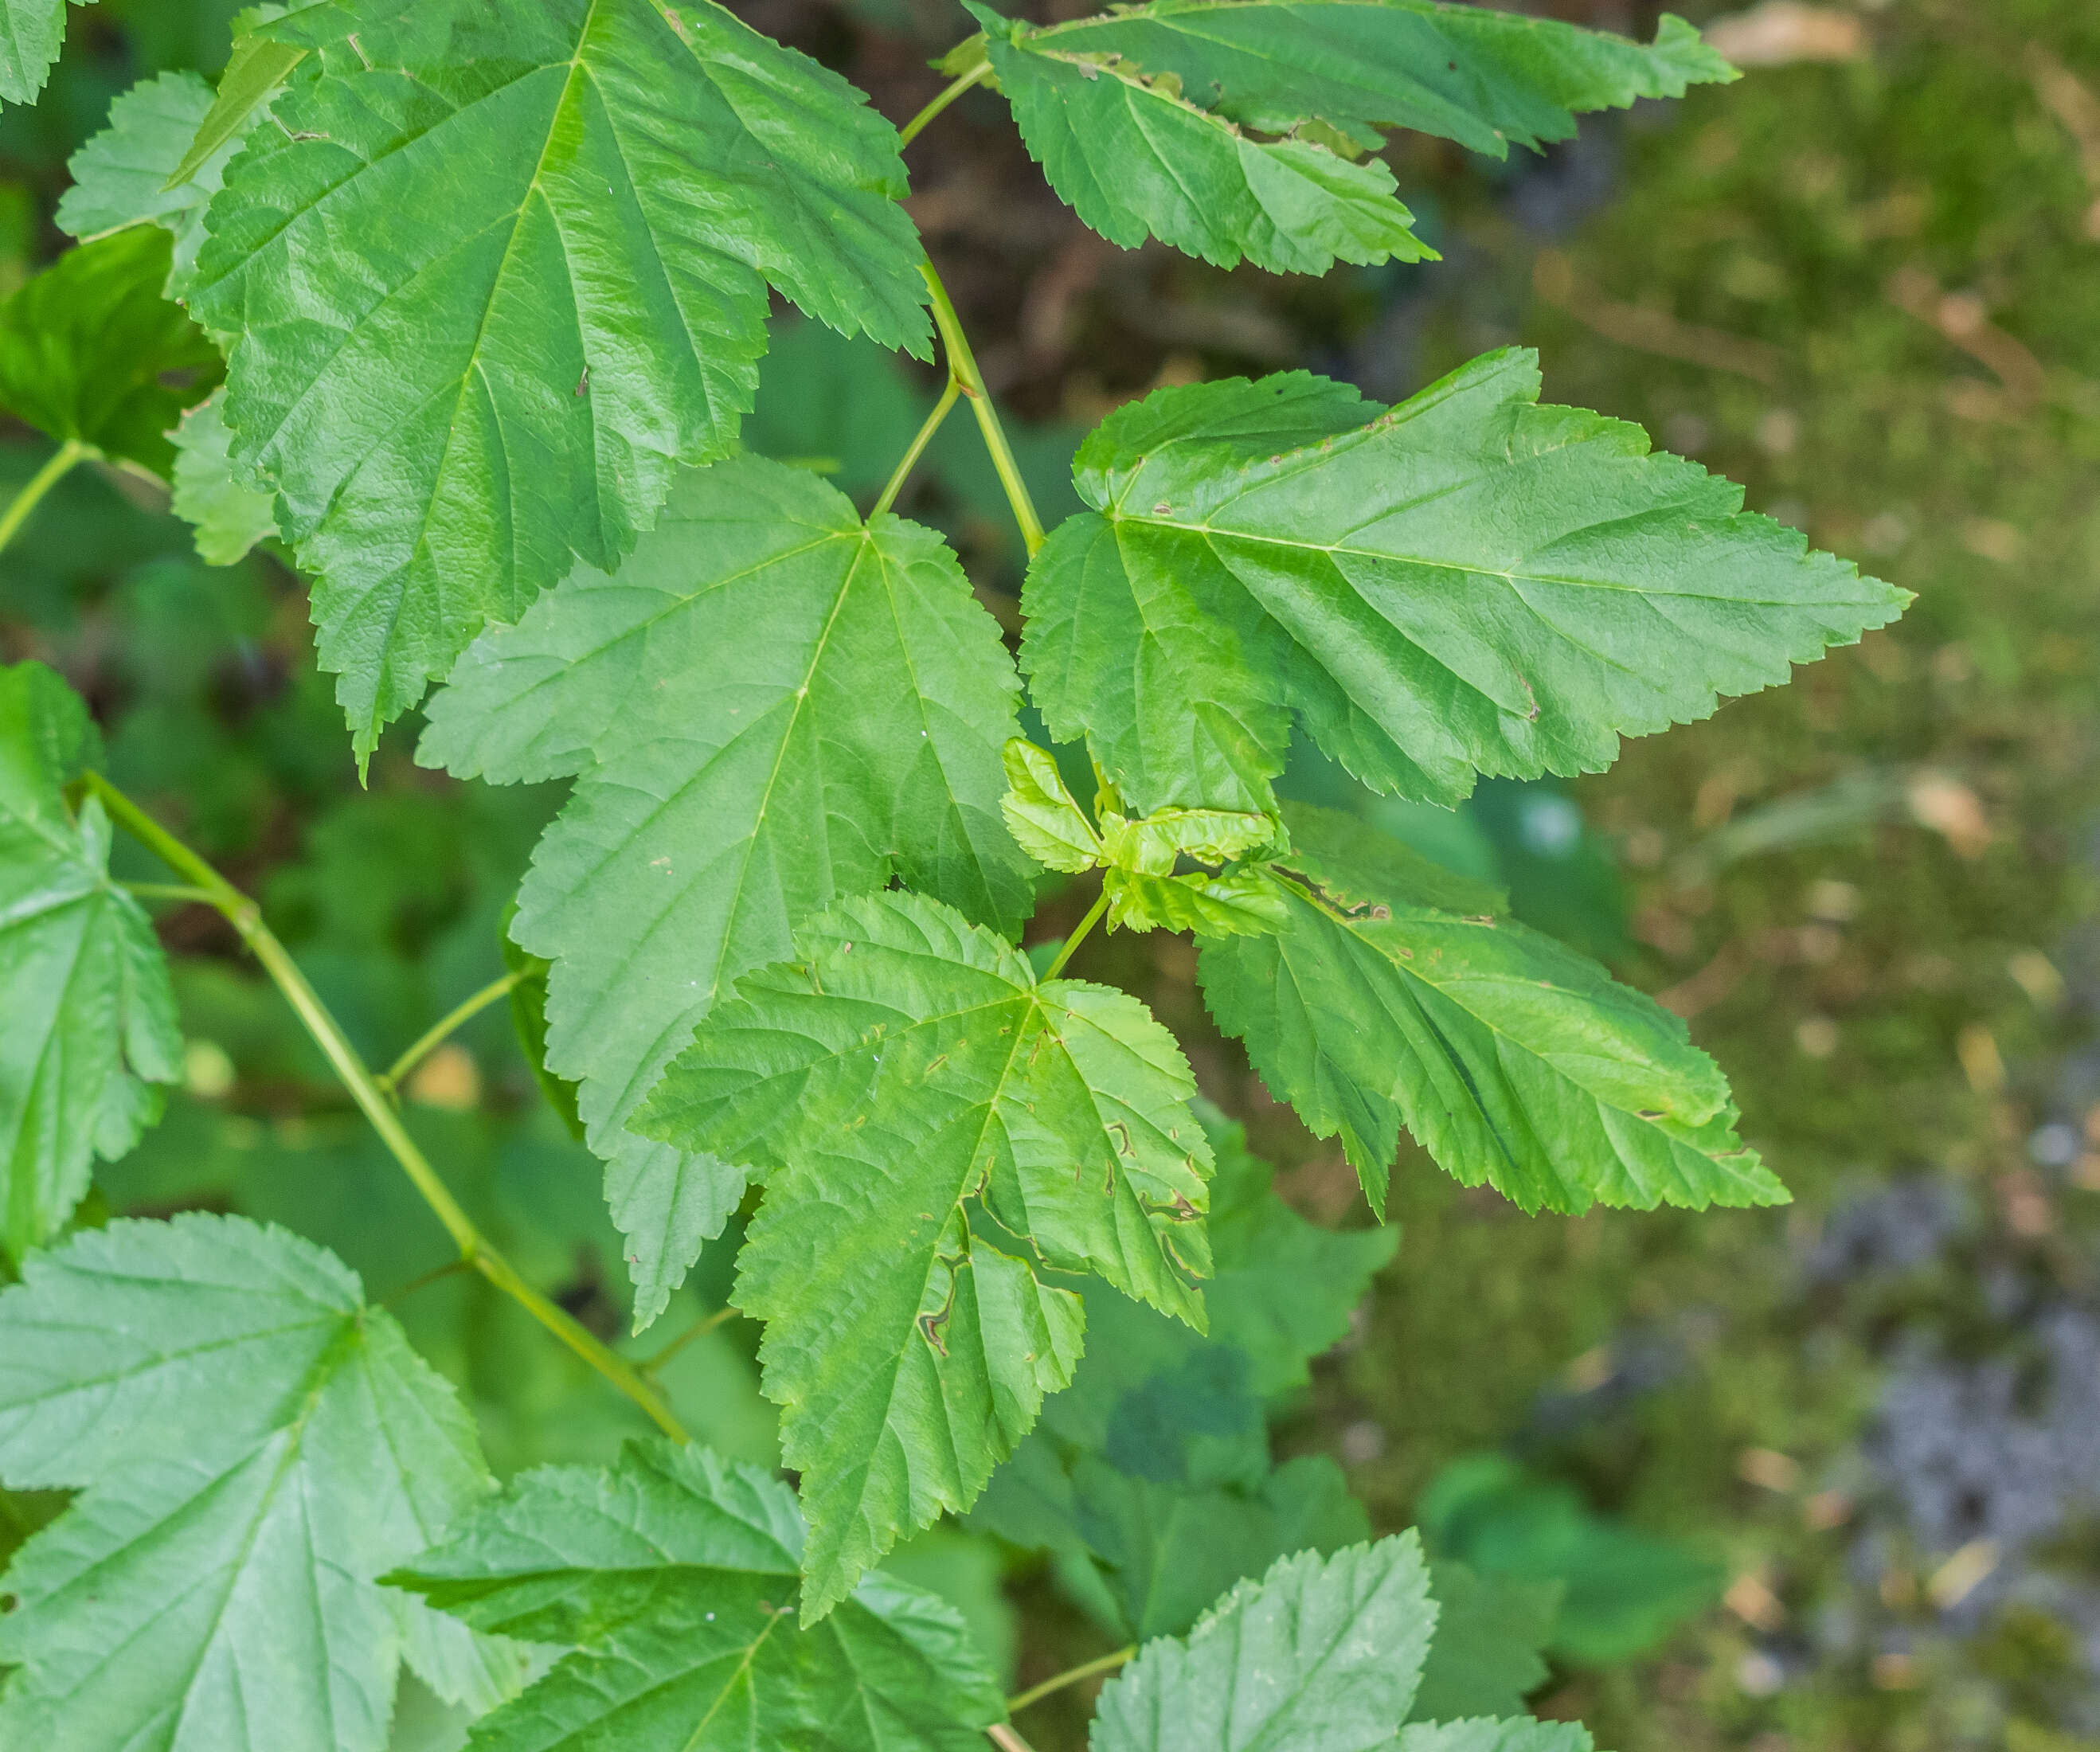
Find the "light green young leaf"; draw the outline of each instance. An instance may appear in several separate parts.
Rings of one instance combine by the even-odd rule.
[[[689,474],[656,528],[614,579],[583,568],[510,628],[491,631],[469,653],[434,703],[420,760],[502,783],[580,774],[572,799],[542,840],[521,894],[515,938],[549,963],[548,1066],[581,1085],[580,1112],[608,1168],[607,1194],[629,1244],[640,1324],[653,1319],[739,1197],[743,1177],[712,1158],[633,1136],[627,1119],[719,993],[741,973],[792,953],[791,925],[838,896],[902,879],[1000,929],[1016,929],[1030,907],[1030,873],[1000,820],[1001,745],[1014,734],[1017,682],[993,619],[975,602],[951,553],[926,530],[888,515],[864,527],[844,495],[805,471],[748,457]]]
[[[1102,858],[1101,837],[1070,793],[1052,756],[1023,738],[1010,739],[1002,753],[1008,789],[1000,801],[1003,817],[1021,850],[1048,869],[1076,874],[1092,868]]]
[[[1381,127],[1403,127],[1449,138],[1476,152],[1505,159],[1511,143],[1531,148],[1573,136],[1576,113],[1627,107],[1639,99],[1680,98],[1690,84],[1727,82],[1739,76],[1683,19],[1664,14],[1652,45],[1488,7],[1410,0],[1157,0],[1029,31],[1026,42],[1035,52],[1121,58],[1154,74],[1171,73],[1190,97],[1233,124],[1279,136],[1317,123],[1361,152],[1379,148]]]
[[[785,1461],[801,1472],[811,1530],[804,1621],[823,1615],[902,1531],[967,1506],[1035,1419],[1043,1395],[1066,1384],[1079,1349],[1079,1300],[974,1233],[968,1207],[974,1200],[1052,1267],[1093,1271],[1128,1295],[1200,1327],[1203,1304],[1191,1281],[1211,1265],[1203,1228],[1211,1151],[1188,1103],[1193,1082],[1172,1039],[1127,995],[1067,979],[1038,985],[1021,952],[945,906],[912,894],[888,893],[845,900],[795,932],[796,960],[750,973],[708,1017],[641,1112],[641,1130],[765,1173],[767,1194],[741,1254],[735,1305],[768,1323],[761,1352],[765,1393],[782,1406]]]
[[[1113,813],[1104,819],[1101,835],[1105,860],[1114,867],[1136,873],[1162,876],[1171,872],[1183,855],[1207,863],[1223,863],[1267,847],[1278,839],[1277,821],[1273,815],[1170,806],[1136,820]]]
[[[237,564],[261,540],[276,535],[274,494],[258,489],[236,476],[230,457],[230,435],[223,422],[223,386],[184,415],[172,437],[174,452],[171,509],[195,528],[195,543],[199,557],[211,566]]]
[[[1060,740],[1086,736],[1098,761],[1139,808],[1176,804],[1262,810],[1285,757],[1293,713],[1317,744],[1375,789],[1454,805],[1481,772],[1529,777],[1600,770],[1615,757],[1619,738],[1710,714],[1719,699],[1779,682],[1799,663],[1894,619],[1909,598],[1830,555],[1809,553],[1796,531],[1740,510],[1742,489],[1676,457],[1651,454],[1639,428],[1579,411],[1538,406],[1535,355],[1508,350],[1480,358],[1391,412],[1304,373],[1165,389],[1112,415],[1080,449],[1074,478],[1092,510],[1064,523],[1030,566],[1023,656],[1048,726]]]
[[[1593,1752],[1594,1740],[1581,1723],[1524,1718],[1493,1719],[1476,1717],[1458,1720],[1412,1723],[1404,1728],[1393,1743],[1392,1752]]]
[[[0,0],[0,99],[20,104],[34,102],[61,50],[66,24],[67,0]],[[73,5],[91,4],[93,0],[70,0]]]
[[[83,144],[68,162],[73,184],[62,196],[54,218],[60,230],[86,241],[142,223],[159,225],[175,241],[166,289],[173,298],[183,295],[203,240],[205,208],[222,185],[224,170],[239,141],[231,135],[185,175],[174,174],[213,104],[212,90],[196,73],[169,72],[131,87],[112,102],[108,126]]]
[[[0,406],[55,439],[77,441],[110,460],[135,463],[165,479],[174,453],[166,435],[187,406],[203,399],[218,381],[223,368],[216,350],[181,309],[161,296],[170,268],[172,238],[157,227],[139,227],[77,246],[24,284],[0,309]]]
[[[545,1677],[475,1728],[476,1752],[573,1752],[616,1745],[625,1752],[722,1752],[788,1746],[803,1752],[889,1752],[907,1745],[931,1752],[978,1752],[986,1725],[1005,1719],[999,1691],[954,1609],[930,1595],[883,1576],[868,1575],[821,1626],[794,1625],[804,1531],[792,1494],[774,1478],[699,1448],[630,1442],[611,1469],[549,1468],[525,1474],[441,1545],[390,1578],[479,1629],[570,1649]]]
[[[54,672],[36,663],[0,669],[0,991],[6,992],[7,1023],[0,1030],[0,1256],[16,1260],[58,1231],[89,1188],[94,1159],[112,1160],[127,1152],[161,1110],[165,1084],[180,1079],[183,1048],[164,958],[149,921],[136,902],[108,880],[111,827],[99,802],[90,798],[76,818],[67,810],[62,788],[98,758],[97,740],[82,703]]]
[[[1070,51],[1052,37],[965,0],[987,33],[983,41],[1025,141],[1057,192],[1100,235],[1128,249],[1153,236],[1224,268],[1245,259],[1273,271],[1325,272],[1336,259],[1358,263],[1432,259],[1436,254],[1413,233],[1411,214],[1396,196],[1393,174],[1382,161],[1353,162],[1309,139],[1251,139],[1223,115],[1192,103],[1173,73],[1101,51]]]
[[[1112,867],[1105,873],[1102,886],[1109,899],[1108,921],[1114,926],[1141,932],[1159,929],[1211,938],[1273,932],[1282,927],[1286,914],[1272,883],[1259,872],[1246,870],[1210,876],[1197,872],[1169,876]]]
[[[1096,1752],[1369,1752],[1390,1746],[1414,1693],[1436,1617],[1418,1538],[1411,1533],[1321,1556],[1311,1551],[1280,1560],[1259,1582],[1242,1582],[1184,1639],[1153,1641],[1102,1691],[1089,1745]]]
[[[122,1221],[27,1260],[22,1284],[0,1294],[0,1475],[13,1485],[86,1487],[68,1511],[22,1547],[3,1583],[19,1604],[0,1622],[0,1664],[17,1666],[0,1694],[0,1743],[112,1752],[150,1745],[169,1752],[376,1752],[385,1745],[401,1645],[396,1612],[372,1578],[430,1543],[488,1485],[470,1424],[450,1390],[412,1353],[389,1314],[364,1304],[357,1278],[331,1256],[281,1231],[237,1219],[188,1214],[167,1223]]]
[[[227,408],[237,459],[276,481],[302,564],[314,572],[318,643],[363,755],[489,620],[512,620],[576,561],[609,569],[654,520],[681,466],[732,451],[763,350],[769,285],[840,330],[923,351],[929,332],[920,244],[898,201],[907,189],[894,130],[836,75],[753,31],[712,1],[569,0],[496,11],[474,0],[350,0],[298,11],[259,33],[315,52],[299,65],[214,200],[192,303],[208,327],[238,338]]]
[[[1408,893],[1397,855],[1393,885],[1359,900],[1348,854],[1375,836],[1321,810],[1287,810],[1296,877],[1277,878],[1288,919],[1275,936],[1220,939],[1203,947],[1198,969],[1207,1000],[1222,1028],[1244,1040],[1256,1069],[1317,1135],[1340,1136],[1374,1211],[1381,1211],[1401,1125],[1464,1185],[1489,1184],[1523,1209],[1579,1212],[1595,1203],[1640,1208],[1785,1203],[1786,1190],[1732,1130],[1736,1115],[1719,1068],[1691,1043],[1683,1022],[1573,950],[1504,917],[1448,913]],[[1345,849],[1331,869],[1321,852],[1332,841]]]

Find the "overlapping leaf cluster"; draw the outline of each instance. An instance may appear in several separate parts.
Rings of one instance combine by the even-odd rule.
[[[534,1068],[600,1157],[645,1326],[739,1208],[752,1209],[735,1280],[801,1489],[662,1442],[493,1490],[460,1410],[339,1260],[243,1219],[188,1217],[64,1238],[94,1160],[130,1147],[181,1054],[164,964],[136,901],[113,883],[85,708],[34,665],[0,673],[0,1241],[23,1281],[0,1295],[0,1480],[82,1493],[10,1569],[0,1738],[101,1745],[381,1747],[403,1658],[443,1694],[474,1693],[483,1747],[973,1745],[1004,1706],[951,1612],[871,1569],[907,1531],[964,1511],[1057,1558],[1098,1615],[1149,1644],[1101,1700],[1100,1752],[1244,1745],[1386,1752],[1583,1752],[1580,1730],[1508,1718],[1538,1667],[1489,1579],[1440,1569],[1448,1653],[1431,1658],[1432,1577],[1411,1538],[1375,1543],[1330,1462],[1271,1463],[1263,1410],[1338,1334],[1390,1238],[1312,1229],[1279,1201],[1144,1006],[1017,947],[1044,872],[1101,885],[1087,928],[1191,932],[1211,1013],[1315,1132],[1339,1138],[1377,1215],[1404,1128],[1454,1175],[1533,1210],[1776,1203],[1785,1191],[1740,1137],[1726,1082],[1674,1018],[1461,880],[1343,816],[1279,804],[1274,784],[1300,735],[1376,792],[1450,805],[1485,775],[1575,774],[1892,619],[1903,602],[1619,422],[1544,405],[1529,354],[1492,353],[1392,409],[1305,373],[1166,389],[1110,417],[1078,454],[1079,510],[1030,557],[1018,663],[939,537],[794,467],[736,452],[774,291],[839,333],[925,354],[933,276],[907,214],[899,135],[845,82],[712,1],[325,0],[246,15],[219,86],[171,75],[127,93],[81,154],[60,221],[83,242],[0,308],[0,402],[80,456],[161,476],[214,562],[277,537],[311,578],[314,624],[360,758],[439,681],[418,757],[463,779],[571,782],[507,921]],[[1568,136],[1575,116],[1731,75],[1677,19],[1646,46],[1495,10],[1408,0],[1155,0],[1039,29],[987,11],[948,68],[1001,90],[1051,184],[1105,237],[1293,271],[1428,255],[1376,150],[1395,126],[1494,154]],[[3,0],[0,97],[31,96],[60,46],[61,0]],[[1052,735],[1096,777],[1087,806],[1018,730],[1023,679]]]

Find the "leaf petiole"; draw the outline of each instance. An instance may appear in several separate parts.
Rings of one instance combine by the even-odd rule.
[[[90,454],[92,448],[77,439],[68,439],[54,452],[16,494],[0,516],[0,549],[4,549],[52,487],[77,463]]]
[[[1062,1688],[1100,1674],[1113,1671],[1129,1661],[1138,1652],[1134,1644],[1069,1669],[1007,1700],[1008,1714],[1015,1714]]]
[[[1039,983],[1046,983],[1060,975],[1079,945],[1090,933],[1107,910],[1109,898],[1105,891],[1101,894],[1065,942],[1039,979]]]
[[[85,774],[84,787],[101,801],[111,817],[194,886],[229,922],[291,1004],[367,1119],[460,1249],[461,1259],[496,1287],[520,1302],[549,1332],[638,1405],[665,1433],[682,1442],[690,1439],[660,1396],[628,1361],[611,1351],[576,1320],[525,1282],[505,1258],[483,1236],[408,1133],[378,1083],[281,942],[262,921],[258,905],[96,771]]]
[[[653,1378],[686,1346],[740,1315],[741,1311],[734,1306],[726,1306],[699,1319],[656,1352],[637,1363],[642,1374]]]
[[[117,885],[136,898],[216,905],[216,897],[205,889],[183,885],[145,882],[123,882]]]
[[[961,394],[963,386],[951,368],[944,392],[915,437],[870,513],[870,519],[889,511],[921,455]]]
[[[398,1057],[387,1070],[373,1079],[382,1089],[392,1093],[419,1062],[459,1027],[484,1008],[506,995],[526,976],[523,970],[513,970],[497,978],[461,1002],[436,1022]]]
[[[988,77],[992,70],[988,59],[954,80],[899,130],[900,146],[908,146],[923,130],[965,91]]]
[[[1044,543],[1044,532],[953,305],[930,261],[920,263],[920,270],[931,293],[933,314],[947,357],[951,378],[969,399],[985,443],[1031,558]]]

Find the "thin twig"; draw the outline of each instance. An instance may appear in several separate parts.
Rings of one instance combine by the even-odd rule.
[[[1117,1669],[1129,1661],[1137,1652],[1134,1644],[1067,1670],[1007,1700],[1008,1714],[1016,1714],[1051,1694],[1086,1679]]]
[[[211,905],[215,904],[215,897],[205,889],[185,885],[126,881],[117,885],[135,897]]]
[[[16,494],[0,517],[0,548],[5,547],[51,488],[78,462],[91,453],[90,447],[76,439],[70,439],[61,445]]]
[[[933,120],[966,90],[988,77],[992,70],[988,59],[955,79],[899,130],[900,146],[907,146]]]
[[[1033,1752],[1027,1742],[1008,1723],[995,1723],[986,1729],[987,1737],[1004,1752]]]
[[[419,1062],[459,1027],[484,1008],[504,997],[526,977],[524,970],[514,970],[495,980],[461,1002],[424,1033],[374,1080],[384,1091],[394,1092]]]
[[[1044,532],[952,302],[930,262],[922,262],[920,267],[932,296],[932,311],[947,355],[951,373],[970,402],[985,442],[1031,559],[1043,543]]]
[[[870,514],[871,519],[889,511],[917,461],[962,393],[962,385],[951,369],[944,392],[919,430],[885,488]]]
[[[717,1310],[701,1318],[648,1357],[641,1360],[636,1366],[643,1375],[655,1378],[664,1366],[686,1346],[740,1315],[741,1311],[732,1305]]]
[[[1041,978],[1043,983],[1055,978],[1063,971],[1078,946],[1089,933],[1106,911],[1109,897],[1105,892],[1101,894],[1065,942]]]
[[[84,783],[116,821],[207,895],[272,978],[329,1061],[351,1097],[460,1249],[461,1259],[494,1286],[521,1303],[549,1331],[642,1408],[665,1433],[682,1442],[689,1438],[661,1397],[626,1359],[616,1355],[574,1318],[524,1281],[507,1260],[483,1236],[408,1133],[373,1075],[289,953],[262,921],[257,905],[100,774],[90,771]]]

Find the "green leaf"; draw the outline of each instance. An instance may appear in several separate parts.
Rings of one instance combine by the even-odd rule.
[[[1127,995],[1067,979],[1038,984],[1020,951],[938,902],[890,892],[845,900],[795,933],[796,960],[749,973],[705,1021],[642,1110],[642,1130],[764,1172],[767,1194],[741,1255],[735,1304],[768,1323],[761,1352],[766,1395],[783,1406],[783,1455],[800,1472],[811,1529],[805,1621],[823,1614],[902,1530],[965,1507],[1035,1419],[1043,1394],[1065,1384],[1079,1349],[1079,1301],[974,1232],[967,1207],[976,1202],[1052,1267],[1092,1270],[1132,1296],[1200,1326],[1203,1304],[1190,1281],[1211,1264],[1202,1226],[1211,1152],[1188,1103],[1193,1082],[1172,1039]]]
[[[83,144],[67,163],[73,183],[60,200],[54,220],[61,231],[86,241],[141,223],[157,224],[170,232],[175,242],[166,289],[172,297],[183,295],[203,241],[205,208],[223,183],[224,170],[239,141],[229,135],[185,174],[174,174],[213,104],[212,90],[196,73],[170,72],[133,86],[112,102],[108,126]]]
[[[170,188],[190,181],[240,139],[271,99],[310,52],[304,47],[239,29],[242,19],[260,23],[266,8],[258,5],[236,15],[236,34],[228,63],[218,83],[216,92],[165,182]]]
[[[1388,1228],[1335,1231],[1308,1222],[1273,1191],[1272,1167],[1246,1150],[1244,1128],[1205,1105],[1198,1108],[1217,1158],[1208,1224],[1216,1273],[1206,1293],[1213,1338],[1242,1350],[1251,1361],[1253,1390],[1267,1398],[1310,1383],[1309,1362],[1347,1336],[1352,1313],[1369,1291],[1374,1274],[1391,1261],[1399,1247],[1399,1232]]]
[[[764,346],[768,285],[840,330],[924,351],[929,330],[915,232],[896,201],[907,190],[894,130],[836,76],[754,32],[712,1],[570,0],[498,12],[474,0],[360,0],[309,8],[265,29],[277,41],[312,48],[215,199],[192,304],[209,327],[238,337],[227,408],[237,460],[276,482],[302,565],[314,571],[318,646],[364,755],[489,620],[512,620],[577,561],[609,569],[653,522],[682,466],[732,451]]]
[[[1396,848],[1394,883],[1357,902],[1347,865],[1330,868],[1321,854],[1330,834],[1357,850],[1376,836],[1321,810],[1287,809],[1296,876],[1277,878],[1287,920],[1277,935],[1219,939],[1203,947],[1198,967],[1207,1001],[1222,1029],[1243,1039],[1256,1070],[1317,1136],[1339,1136],[1377,1212],[1403,1124],[1448,1172],[1469,1186],[1488,1183],[1524,1209],[1579,1212],[1595,1203],[1639,1208],[1785,1203],[1786,1189],[1734,1132],[1736,1114],[1720,1069],[1691,1043],[1683,1022],[1573,950],[1505,917],[1445,912],[1409,893]],[[1339,893],[1322,895],[1330,874]]]
[[[794,1747],[800,1752],[885,1752],[907,1745],[933,1752],[977,1752],[986,1726],[1005,1718],[999,1692],[954,1609],[927,1592],[871,1574],[821,1626],[797,1628],[793,1622],[804,1531],[792,1492],[770,1476],[698,1449],[651,1441],[629,1443],[611,1469],[549,1468],[526,1474],[439,1547],[390,1578],[478,1628],[570,1650],[527,1691],[475,1727],[477,1752],[575,1752],[617,1745],[625,1752],[728,1752],[728,1748]]]
[[[1413,234],[1411,214],[1396,196],[1392,172],[1379,161],[1357,163],[1308,139],[1251,139],[1224,117],[1189,101],[1176,76],[1108,51],[1068,51],[1049,31],[1036,31],[965,0],[987,33],[985,41],[1000,88],[1008,97],[1023,139],[1057,192],[1100,235],[1129,249],[1154,236],[1224,268],[1246,260],[1274,271],[1324,272],[1337,259],[1358,263],[1432,259],[1436,254]]]
[[[527,1063],[549,1105],[576,1140],[585,1141],[586,1131],[580,1110],[577,1084],[550,1070],[546,1064],[547,1008],[550,964],[521,948],[508,934],[509,921],[516,916],[514,904],[506,918],[501,947],[506,969],[520,977],[508,994],[514,1024]]]
[[[33,103],[42,90],[62,47],[66,21],[66,0],[0,0],[0,98],[17,104]],[[71,0],[76,5],[92,4],[92,0]]]
[[[902,879],[1001,928],[1015,929],[1030,908],[1030,875],[999,819],[1000,747],[1013,733],[1017,682],[994,620],[974,600],[951,552],[924,529],[887,515],[863,527],[846,498],[807,472],[748,457],[694,473],[616,579],[582,568],[513,627],[485,635],[435,700],[420,760],[501,783],[580,774],[572,799],[541,841],[520,897],[516,940],[549,962],[548,1066],[580,1084],[580,1110],[608,1168],[607,1194],[629,1245],[640,1325],[652,1319],[739,1198],[743,1178],[708,1156],[642,1141],[626,1131],[629,1116],[720,992],[741,973],[792,953],[791,925],[838,896]]]
[[[449,1390],[408,1348],[391,1317],[365,1304],[355,1276],[320,1248],[240,1219],[186,1214],[169,1223],[121,1221],[27,1260],[22,1285],[0,1294],[0,1475],[15,1485],[86,1487],[70,1510],[22,1548],[3,1583],[19,1604],[0,1623],[0,1663],[18,1666],[0,1695],[0,1741],[95,1752],[151,1745],[173,1752],[274,1752],[288,1745],[373,1752],[385,1745],[401,1644],[395,1609],[371,1578],[429,1544],[487,1485],[469,1422]]]
[[[1046,868],[1070,873],[1084,872],[1102,860],[1101,839],[1070,794],[1051,755],[1024,739],[1014,738],[1005,744],[1002,758],[1008,788],[1000,801],[1003,817],[1021,850]]]
[[[1742,489],[1676,457],[1651,455],[1639,429],[1587,413],[1538,406],[1535,355],[1510,350],[1484,356],[1390,412],[1306,373],[1165,389],[1110,416],[1080,449],[1074,479],[1092,510],[1061,524],[1030,568],[1023,656],[1048,729],[1061,741],[1086,736],[1102,767],[1140,809],[1179,804],[1259,811],[1270,806],[1267,781],[1282,770],[1294,714],[1313,741],[1374,789],[1455,805],[1480,772],[1528,776],[1601,770],[1622,737],[1709,715],[1720,698],[1782,682],[1791,669],[1895,618],[1908,596],[1806,545],[1796,531],[1740,510]]]
[[[1550,1672],[1541,1653],[1551,1641],[1564,1588],[1559,1580],[1526,1581],[1499,1575],[1480,1576],[1462,1563],[1445,1559],[1431,1564],[1431,1591],[1438,1605],[1437,1629],[1410,1712],[1410,1721],[1423,1723],[1521,1715],[1524,1698],[1545,1682]],[[1411,1743],[1404,1741],[1401,1752],[1412,1752]]]
[[[1710,1606],[1718,1595],[1723,1575],[1719,1568],[1679,1544],[1590,1511],[1570,1485],[1533,1476],[1507,1456],[1486,1453],[1452,1462],[1434,1479],[1418,1504],[1422,1529],[1439,1554],[1462,1560],[1483,1578],[1564,1585],[1561,1608],[1549,1647],[1575,1662],[1599,1666],[1646,1653],[1685,1618]]]
[[[1308,1547],[1328,1551],[1368,1537],[1368,1525],[1331,1459],[1305,1455],[1271,1472],[1262,1401],[1308,1381],[1308,1362],[1342,1337],[1374,1272],[1391,1257],[1396,1238],[1389,1229],[1338,1233],[1311,1225],[1273,1193],[1269,1166],[1245,1151],[1242,1130],[1200,1101],[1195,1105],[1216,1154],[1209,1224],[1216,1271],[1205,1288],[1210,1339],[1118,1295],[1099,1290],[1086,1296],[1089,1344],[1070,1387],[1047,1401],[1041,1423],[993,1480],[970,1518],[1014,1544],[1050,1549],[1062,1560],[1059,1572],[1116,1635],[1147,1636],[1184,1631],[1225,1587],[1264,1571],[1278,1557]]]
[[[184,414],[173,436],[174,452],[172,510],[195,528],[195,543],[199,557],[211,566],[237,564],[260,540],[276,536],[275,494],[255,488],[236,476],[230,454],[231,435],[223,422],[223,387]]]
[[[1652,46],[1520,13],[1418,0],[1155,0],[1028,32],[1026,41],[1036,53],[1120,57],[1155,74],[1167,73],[1220,117],[1240,126],[1281,136],[1317,123],[1357,152],[1378,150],[1382,127],[1403,127],[1449,138],[1478,152],[1506,159],[1511,143],[1534,148],[1575,135],[1575,113],[1629,106],[1639,99],[1681,98],[1688,86],[1740,77],[1683,19],[1664,14]]]
[[[161,1111],[164,1084],[180,1079],[183,1048],[165,960],[146,914],[107,874],[112,829],[99,801],[90,797],[75,819],[67,810],[62,788],[99,758],[99,744],[84,706],[54,672],[34,662],[0,669],[0,991],[7,992],[7,1025],[0,1033],[0,1255],[16,1260],[58,1231],[89,1188],[94,1159],[122,1156]]]
[[[171,266],[172,238],[160,228],[140,227],[80,245],[23,285],[0,309],[0,406],[55,439],[82,444],[111,460],[136,463],[165,479],[174,465],[174,449],[165,435],[188,406],[205,397],[223,371],[215,349],[180,308],[161,296]],[[169,386],[170,376],[186,380],[181,387]]]
[[[1578,1723],[1523,1718],[1499,1719],[1477,1718],[1466,1719],[1412,1723],[1404,1728],[1393,1745],[1393,1752],[1591,1752],[1595,1744],[1588,1731]]]
[[[1408,1710],[1436,1617],[1418,1538],[1410,1533],[1321,1557],[1309,1551],[1280,1560],[1259,1582],[1242,1582],[1184,1639],[1153,1641],[1102,1691],[1089,1744],[1094,1752],[1372,1752],[1388,1746]]]

